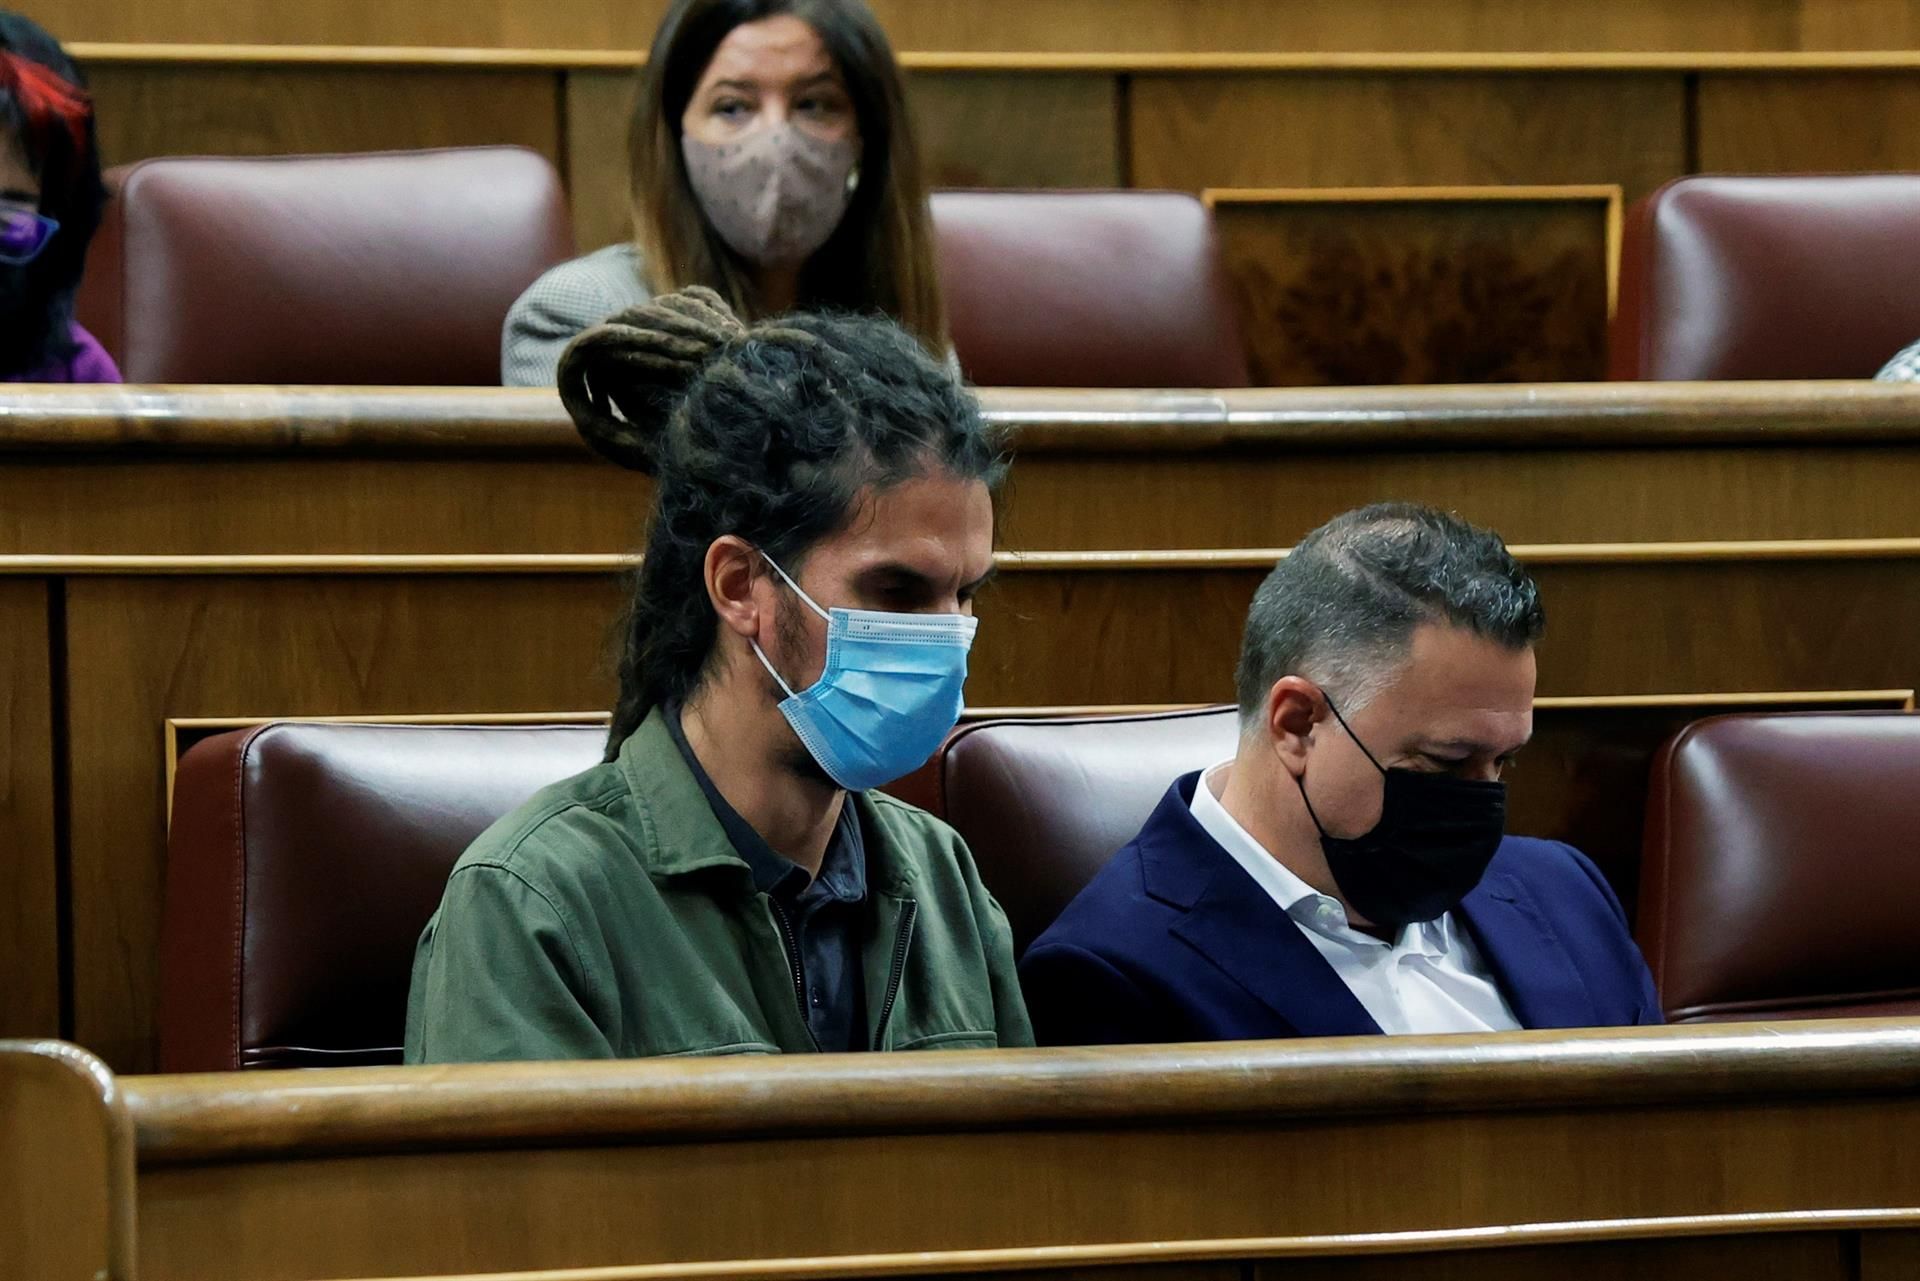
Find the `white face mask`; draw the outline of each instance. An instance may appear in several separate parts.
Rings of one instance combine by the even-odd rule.
[[[829,241],[845,215],[855,188],[860,146],[855,139],[827,140],[785,123],[757,128],[735,140],[713,145],[683,134],[682,151],[692,188],[708,221],[728,245],[744,259],[761,267],[794,267],[803,263]]]

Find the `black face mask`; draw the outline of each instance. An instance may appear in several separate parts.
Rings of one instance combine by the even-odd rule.
[[[1504,836],[1506,789],[1504,783],[1459,779],[1448,775],[1382,767],[1355,735],[1329,699],[1329,710],[1384,778],[1382,815],[1373,829],[1360,837],[1344,838],[1328,835],[1307,799],[1302,778],[1295,776],[1335,883],[1348,904],[1360,915],[1380,926],[1396,929],[1412,922],[1435,920],[1453,908],[1479,883]]]

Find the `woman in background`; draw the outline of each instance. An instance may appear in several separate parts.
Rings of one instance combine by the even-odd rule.
[[[92,103],[77,69],[51,35],[24,16],[0,10],[0,380],[20,382],[118,382],[121,378],[111,358],[73,318],[73,304],[87,251],[105,203]]]
[[[562,264],[537,280],[510,310],[503,335],[503,382],[509,385],[553,385],[561,352],[576,334],[655,296],[698,284],[713,288],[748,322],[797,309],[875,311],[890,315],[939,357],[948,347],[924,177],[896,62],[883,31],[863,0],[676,0],[658,30],[642,77],[630,134],[635,239]]]

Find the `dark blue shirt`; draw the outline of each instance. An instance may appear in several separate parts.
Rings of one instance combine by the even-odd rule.
[[[867,894],[864,845],[857,809],[849,800],[843,803],[817,878],[777,852],[724,798],[693,751],[682,728],[680,710],[675,706],[664,719],[677,746],[734,849],[749,866],[757,891],[768,896],[783,933],[796,980],[796,993],[815,1043],[825,1052],[868,1050],[861,940]]]

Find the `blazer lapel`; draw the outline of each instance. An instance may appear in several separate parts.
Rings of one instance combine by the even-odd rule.
[[[1263,1004],[1285,1025],[1284,1029],[1247,1028],[1243,1034],[1250,1040],[1288,1030],[1303,1037],[1378,1034],[1381,1029],[1290,917],[1192,817],[1189,807],[1197,774],[1178,781],[1141,835],[1150,892],[1186,912],[1169,931]]]
[[[1493,872],[1462,901],[1458,910],[1520,1023],[1527,1029],[1591,1027],[1596,1019],[1596,1005],[1573,957],[1559,940],[1525,886],[1506,872]]]

